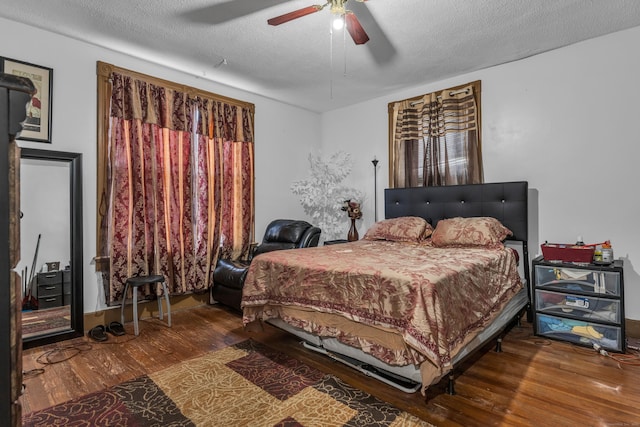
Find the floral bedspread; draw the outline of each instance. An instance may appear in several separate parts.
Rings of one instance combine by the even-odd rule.
[[[439,368],[449,363],[457,350],[471,335],[480,331],[522,286],[517,270],[515,255],[511,249],[457,248],[437,248],[427,243],[407,243],[361,240],[350,243],[311,248],[271,252],[259,255],[253,260],[247,275],[243,292],[243,321],[245,325],[255,321],[277,317],[317,335],[336,337],[347,344],[356,346],[391,365],[421,364],[426,358]],[[300,311],[319,312],[341,316],[347,319],[399,334],[407,347],[405,352],[392,351],[349,335],[334,326],[323,325],[314,320],[284,318],[285,307],[294,307]]]

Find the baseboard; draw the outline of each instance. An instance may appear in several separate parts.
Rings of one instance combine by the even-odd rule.
[[[84,326],[85,332],[98,325],[106,325],[113,321],[120,321],[121,309],[120,305],[112,308],[90,313],[84,313]],[[207,304],[209,303],[209,292],[201,294],[193,294],[182,296],[176,296],[170,297],[170,300],[172,313],[179,310],[188,309]],[[154,317],[158,317],[158,305],[156,300],[138,303],[138,313],[140,319]],[[131,305],[127,304],[125,308],[125,322],[129,322],[133,320]],[[166,305],[163,298],[163,308],[166,316]]]
[[[626,335],[627,337],[636,338],[640,338],[640,320],[626,319],[625,320],[625,329]]]

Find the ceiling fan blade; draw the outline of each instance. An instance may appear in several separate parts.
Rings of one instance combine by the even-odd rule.
[[[370,40],[367,34],[354,13],[348,10],[345,14],[345,18],[347,29],[352,38],[356,44],[363,44]]]
[[[269,25],[273,25],[276,26],[290,21],[313,13],[317,12],[323,8],[317,5],[313,5],[308,7],[297,10],[280,16],[272,18],[267,21]]]

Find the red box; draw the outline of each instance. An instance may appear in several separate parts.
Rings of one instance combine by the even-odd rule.
[[[564,244],[546,243],[541,245],[543,256],[545,260],[550,261],[574,262],[577,263],[592,263],[595,249],[593,246],[579,246],[572,244]]]

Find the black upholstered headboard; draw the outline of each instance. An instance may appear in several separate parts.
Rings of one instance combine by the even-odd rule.
[[[487,216],[496,218],[514,233],[507,239],[521,242],[521,257],[526,262],[521,263],[523,278],[529,283],[528,244],[528,182],[524,181],[512,182],[477,184],[433,187],[422,187],[389,189],[385,189],[385,218],[392,218],[406,216],[416,216],[424,218],[434,227],[440,219],[459,217],[468,217]]]
[[[459,217],[468,217],[487,216],[496,218],[514,233],[507,239],[521,242],[520,253],[521,261],[518,269],[526,284],[530,284],[530,278],[528,248],[528,182],[524,181],[512,182],[476,184],[434,187],[422,187],[389,189],[385,189],[385,218],[392,218],[406,216],[416,216],[424,218],[434,227],[440,219]]]
[[[493,183],[430,187],[422,187],[389,189],[385,189],[385,218],[391,218],[405,216],[418,216],[424,218],[434,227],[440,219],[456,217],[468,217],[487,216],[494,217],[513,232],[509,240],[527,241],[528,221],[528,185],[526,181],[516,182]]]

